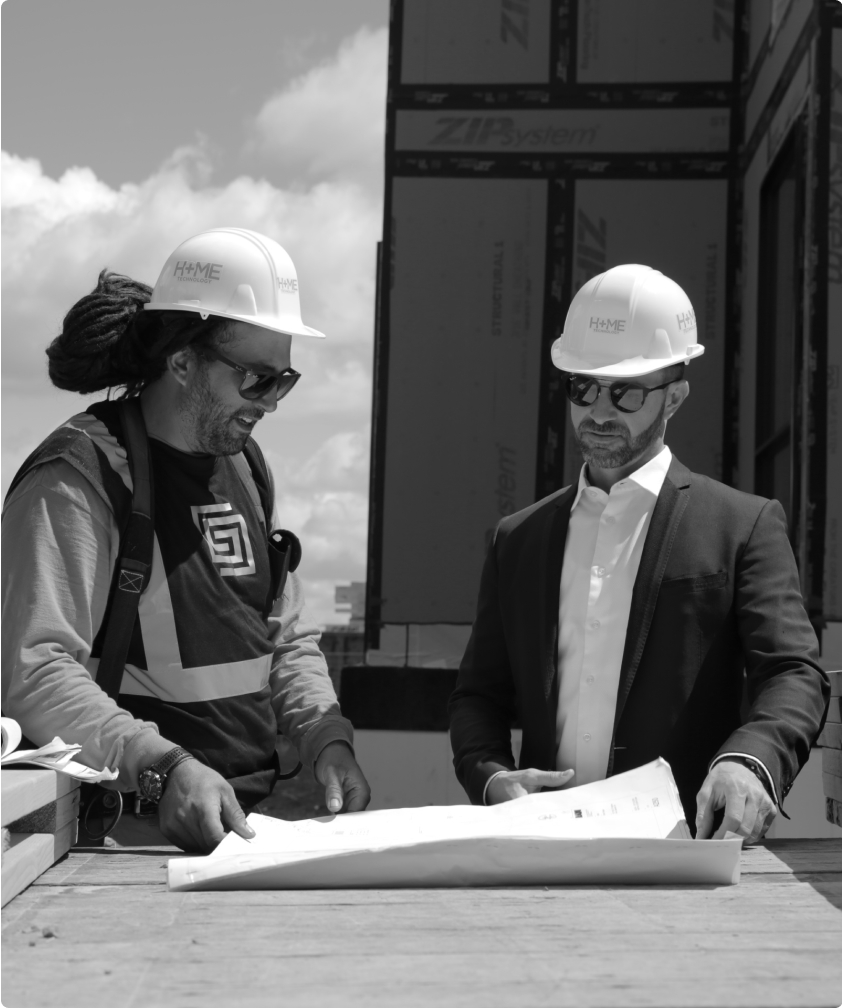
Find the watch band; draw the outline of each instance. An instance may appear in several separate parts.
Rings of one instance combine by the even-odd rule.
[[[181,747],[175,747],[167,753],[159,760],[146,769],[154,771],[164,778],[178,765],[186,760],[195,758],[189,751]]]

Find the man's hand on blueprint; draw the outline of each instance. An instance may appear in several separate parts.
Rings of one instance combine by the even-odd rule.
[[[573,776],[574,770],[556,771],[545,771],[530,768],[522,770],[501,772],[491,779],[486,790],[486,805],[492,805],[518,798],[537,792],[544,788],[559,788]]]
[[[206,853],[214,850],[229,829],[246,840],[253,838],[255,834],[237,800],[233,788],[219,773],[195,759],[190,759],[176,765],[167,777],[167,785],[158,807],[160,829],[168,840],[185,850]]]
[[[714,812],[724,806],[725,811],[722,823],[712,839],[723,839],[728,830],[745,838],[744,843],[752,843],[762,838],[777,813],[776,807],[766,790],[756,776],[740,761],[725,759],[713,766],[697,796],[697,840],[710,838],[713,828]]]
[[[315,768],[316,779],[325,787],[325,803],[330,813],[363,811],[369,803],[371,795],[370,787],[349,746],[343,741],[334,741],[325,746],[318,757]]]

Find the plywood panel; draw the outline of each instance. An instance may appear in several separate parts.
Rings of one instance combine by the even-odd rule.
[[[842,131],[838,128],[842,120],[842,28],[833,30],[832,63],[831,115],[834,126],[831,130],[829,152],[828,286],[827,317],[828,349],[827,424],[827,491],[824,572],[824,618],[830,621],[842,621],[842,336],[842,216]]]
[[[520,154],[539,153],[635,153],[684,152],[706,153],[727,151],[729,139],[729,114],[727,109],[684,109],[511,109],[492,113],[452,110],[402,110],[396,114],[396,150],[496,152]]]
[[[591,0],[578,0],[577,80],[582,83],[729,81],[731,76],[732,45],[734,12],[729,0]]]
[[[382,620],[388,623],[469,623],[473,621],[480,570],[490,532],[500,518],[532,503],[535,483],[546,218],[546,181],[508,180],[398,179],[394,180],[394,276],[391,298],[384,502],[383,507]]]
[[[546,83],[549,78],[550,0],[404,0],[400,81],[405,84],[465,84]]]
[[[691,394],[669,426],[666,440],[672,451],[692,470],[716,478],[721,478],[722,408],[724,352],[727,183],[717,180],[658,181],[610,180],[576,182],[576,256],[574,260],[573,290],[578,290],[589,278],[610,267],[624,263],[641,263],[660,270],[683,287],[695,308],[700,342],[705,346],[705,354],[687,367]],[[573,479],[581,462],[574,449],[567,454],[565,483]]]
[[[77,833],[77,825],[75,819],[54,833],[12,833],[11,838],[11,847],[2,854],[2,902],[4,906],[34,881],[68,851],[75,841]]]

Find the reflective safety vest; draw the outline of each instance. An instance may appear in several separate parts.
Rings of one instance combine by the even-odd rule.
[[[235,456],[190,455],[150,437],[149,444],[154,491],[154,553],[149,585],[141,597],[120,691],[118,704],[138,718],[155,722],[164,737],[184,747],[231,782],[242,804],[252,805],[269,794],[276,778],[275,744],[278,730],[269,683],[274,649],[267,620],[272,603],[272,575],[267,544],[273,509],[272,479],[259,448],[251,438],[243,454]],[[35,467],[60,457],[75,467],[103,497],[122,530],[131,504],[131,480],[116,403],[107,401],[89,407],[52,433],[23,464],[11,487]],[[95,636],[88,668],[94,678],[102,643],[102,630]]]

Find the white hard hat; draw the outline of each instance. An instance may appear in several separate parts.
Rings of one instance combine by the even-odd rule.
[[[580,374],[611,377],[631,377],[644,375],[700,356],[705,348],[698,342],[695,315],[690,301],[680,286],[658,271],[643,265],[629,264],[614,267],[588,281],[573,298],[566,319],[563,334],[553,343],[551,352],[554,365],[561,370]]]
[[[204,318],[210,315],[245,321],[276,332],[324,338],[324,334],[305,325],[301,319],[297,273],[290,256],[276,241],[253,231],[235,228],[219,228],[200,233],[186,240],[169,256],[153,290],[151,300],[143,306],[147,310],[180,310],[197,312]]]

